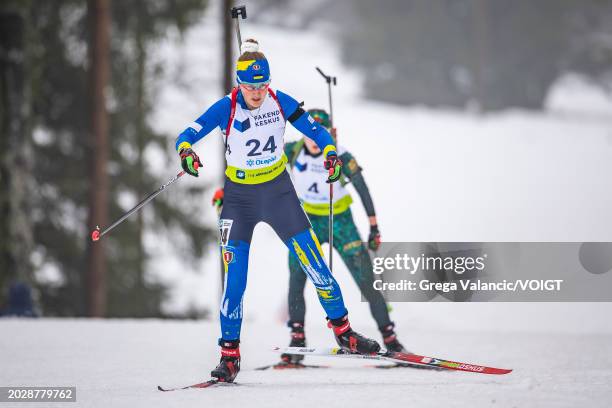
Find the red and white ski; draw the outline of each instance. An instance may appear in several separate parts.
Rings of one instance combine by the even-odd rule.
[[[505,369],[453,361],[437,358],[405,353],[386,351],[368,355],[351,353],[340,348],[278,347],[276,347],[272,350],[279,353],[298,354],[306,356],[332,357],[362,359],[381,360],[387,361],[399,364],[406,363],[423,366],[485,374],[491,374],[498,375],[511,373],[513,369]]]
[[[210,380],[203,382],[190,385],[186,386],[170,388],[166,388],[158,385],[157,389],[160,391],[165,392],[180,390],[191,389],[207,388],[212,386],[219,385],[229,386],[238,385],[237,383],[228,383],[220,381],[217,379],[210,379]]]

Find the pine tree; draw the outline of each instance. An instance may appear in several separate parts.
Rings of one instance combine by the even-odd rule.
[[[88,35],[87,2],[80,0],[58,0],[51,2],[15,2],[27,23],[25,33],[28,71],[24,81],[32,94],[28,106],[32,112],[22,118],[33,129],[31,162],[34,166],[30,179],[34,187],[28,198],[34,241],[31,272],[35,276],[44,315],[86,315],[85,282],[87,245],[90,232],[87,225],[88,198],[94,186],[89,183],[88,172],[92,147],[88,140],[90,99],[88,76]],[[107,203],[110,222],[126,210],[118,203],[126,196],[133,197],[134,202],[166,181],[154,176],[143,152],[161,146],[164,153],[176,136],[155,134],[149,124],[156,79],[162,69],[146,51],[172,27],[184,31],[198,20],[206,5],[206,0],[152,0],[148,1],[112,1],[110,21],[110,79],[106,101],[109,112],[109,155],[106,170],[110,178]],[[108,316],[162,316],[161,306],[168,288],[145,275],[149,258],[142,243],[143,231],[171,231],[179,236],[186,263],[203,256],[203,247],[214,235],[190,215],[193,209],[162,194],[146,209],[141,218],[133,217],[103,239],[106,243]],[[172,175],[177,167],[177,158],[173,156],[159,165],[168,167],[168,175]],[[203,188],[189,190],[190,194],[202,193]]]
[[[33,246],[32,228],[29,211],[30,206],[29,201],[32,185],[30,181],[32,168],[31,153],[32,155],[31,130],[27,118],[29,99],[29,85],[26,79],[27,73],[26,22],[20,7],[10,2],[0,7],[0,289],[4,288],[11,280],[32,281],[32,273],[30,256]],[[4,291],[0,290],[0,307],[2,307]]]

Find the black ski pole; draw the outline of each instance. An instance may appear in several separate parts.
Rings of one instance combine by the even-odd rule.
[[[243,19],[247,19],[246,6],[242,5],[238,6],[232,7],[231,11],[231,15],[235,22],[236,33],[238,42],[238,52],[240,55],[241,51],[240,49],[242,43],[239,22],[239,16]]]
[[[333,228],[334,222],[333,218],[334,214],[333,207],[333,183],[329,183],[329,197],[330,195],[329,204],[329,219],[328,223],[329,233],[329,264],[330,272],[333,272]],[[330,168],[330,174],[333,172],[332,168]]]
[[[334,224],[333,215],[333,183],[329,183],[329,194],[330,198],[329,203],[329,220],[328,224],[329,232],[329,265],[330,271],[333,271],[333,222]],[[318,72],[324,77],[328,85],[329,109],[330,126],[333,130],[333,113],[332,96],[331,87],[333,83],[334,87],[337,83],[336,77],[333,77],[325,74],[319,67],[315,67]],[[332,170],[330,167],[330,175],[332,174]]]
[[[109,232],[126,219],[131,215],[147,204],[151,201],[158,195],[167,187],[175,182],[186,173],[182,171],[175,176],[157,190],[152,193],[118,219],[114,223],[102,230],[101,231],[99,225],[92,231],[91,236],[92,241],[96,242],[103,236]],[[197,171],[199,165],[196,161],[193,166]]]
[[[337,84],[337,78],[332,76],[327,75],[318,67],[316,67],[316,69],[325,79],[328,85],[328,93],[330,117],[330,127],[334,128],[333,127],[333,113],[332,94],[331,87],[332,85],[336,86]]]

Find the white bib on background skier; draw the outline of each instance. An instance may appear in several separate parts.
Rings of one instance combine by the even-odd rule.
[[[321,215],[327,215],[329,211],[329,184],[325,183],[328,173],[321,161],[321,155],[314,155],[307,153],[306,149],[301,149],[294,163],[292,170],[292,175],[298,196],[302,202],[305,211],[310,214]],[[337,214],[347,210],[353,201],[348,190],[341,183],[337,183],[334,187],[333,201],[334,211]],[[340,157],[346,150],[342,147],[338,146],[338,153]]]

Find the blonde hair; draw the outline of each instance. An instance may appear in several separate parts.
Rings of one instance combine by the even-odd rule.
[[[242,44],[240,48],[241,54],[237,61],[244,61],[262,59],[266,59],[265,55],[259,51],[259,44],[257,40],[250,38],[245,40]]]

